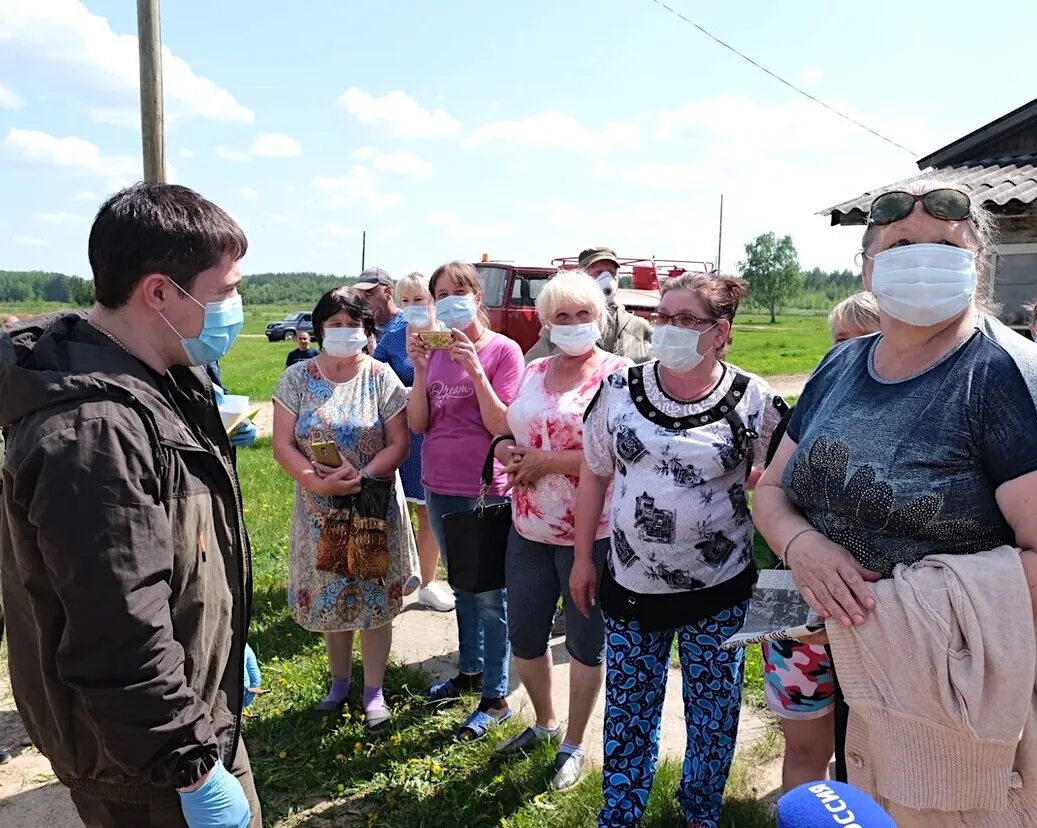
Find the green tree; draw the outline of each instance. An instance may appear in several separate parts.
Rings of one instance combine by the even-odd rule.
[[[746,260],[737,264],[740,275],[748,281],[751,300],[769,308],[771,323],[775,322],[777,309],[785,302],[795,297],[801,288],[802,280],[797,253],[791,238],[787,235],[778,239],[772,231],[759,236],[745,246]]]

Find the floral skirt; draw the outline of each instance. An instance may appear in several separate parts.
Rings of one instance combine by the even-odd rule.
[[[288,603],[295,620],[303,628],[316,632],[350,631],[377,628],[390,622],[401,611],[403,596],[413,591],[419,584],[417,550],[404,499],[400,478],[397,474],[393,503],[388,516],[389,572],[387,578],[376,580],[361,579],[316,569],[317,550],[323,518],[331,506],[327,499],[315,496],[297,486],[292,526],[288,592]]]

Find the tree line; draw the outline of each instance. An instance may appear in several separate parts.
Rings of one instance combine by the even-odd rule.
[[[93,280],[59,273],[36,271],[0,271],[0,303],[41,302],[52,302],[76,306],[88,306],[94,302]],[[330,289],[355,282],[355,277],[302,272],[304,273],[266,273],[244,276],[241,292],[245,305],[297,304],[302,303],[308,307],[320,296]]]

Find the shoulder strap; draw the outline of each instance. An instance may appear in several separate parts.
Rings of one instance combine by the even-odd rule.
[[[734,437],[736,451],[740,461],[745,461],[747,478],[752,470],[754,458],[754,442],[759,436],[758,432],[747,428],[737,410],[737,405],[744,395],[750,381],[749,377],[735,370],[735,377],[730,389],[719,404],[720,410],[730,427]]]

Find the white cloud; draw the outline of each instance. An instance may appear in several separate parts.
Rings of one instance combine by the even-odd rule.
[[[258,194],[256,190],[247,186],[242,188],[238,191],[240,195],[247,200],[255,200],[258,198]]]
[[[297,217],[285,214],[274,214],[269,217],[270,223],[281,225],[294,225],[298,223]]]
[[[217,146],[214,153],[223,160],[235,163],[244,163],[249,161],[249,155],[244,152],[233,150],[223,146]]]
[[[301,144],[295,139],[285,134],[277,133],[259,134],[250,148],[250,155],[257,157],[282,158],[301,156],[302,152]]]
[[[43,223],[52,224],[84,224],[90,222],[90,217],[84,215],[68,212],[42,212],[37,214],[37,219]]]
[[[0,108],[15,109],[22,107],[25,100],[12,89],[0,83]]]
[[[424,108],[411,96],[401,91],[392,91],[383,96],[375,96],[356,87],[350,87],[336,100],[336,104],[343,108],[361,124],[383,128],[393,137],[408,139],[431,139],[452,138],[461,133],[462,125],[444,109],[438,108],[433,111]]]
[[[115,177],[121,179],[127,178],[134,180],[141,175],[141,162],[136,158],[125,156],[104,156],[96,145],[82,138],[74,136],[60,138],[41,131],[12,128],[7,134],[4,144],[9,155],[24,163],[50,167],[77,174]]]
[[[360,231],[350,226],[332,222],[327,222],[315,228],[314,233],[320,236],[332,238],[350,238],[360,236]]]
[[[109,123],[136,124],[134,116],[139,106],[138,44],[135,34],[117,34],[105,17],[91,13],[81,0],[49,0],[45,2],[17,1],[0,6],[0,62],[32,75],[45,67],[58,70],[39,74],[53,78],[53,90],[81,101],[85,99],[92,116]],[[252,123],[255,113],[211,79],[197,75],[183,59],[163,47],[163,77],[167,119],[195,117],[221,122]]]
[[[488,222],[466,221],[450,211],[435,211],[426,216],[426,224],[443,232],[453,241],[481,243],[512,236],[515,228],[511,222],[502,221]]]
[[[381,191],[381,178],[373,172],[371,168],[363,165],[355,165],[346,175],[335,177],[317,176],[312,181],[313,187],[327,195],[326,206],[334,208],[350,206],[358,204],[375,208],[383,208],[402,203],[402,196],[397,193]]]
[[[77,201],[93,202],[97,202],[99,198],[97,194],[91,191],[78,191],[73,195],[73,199]]]
[[[539,113],[523,118],[495,121],[477,127],[462,143],[467,148],[494,146],[511,149],[522,148],[549,149],[577,152],[602,153],[615,149],[637,147],[642,141],[641,129],[636,124],[628,122],[609,122],[599,131],[592,130],[574,118],[556,110]]]
[[[375,171],[391,175],[395,175],[420,181],[428,180],[433,174],[433,168],[430,162],[410,151],[402,150],[391,153],[380,154],[373,160],[373,167]]]
[[[406,150],[401,150],[389,153],[384,153],[372,146],[363,146],[352,153],[353,160],[369,165],[371,169],[378,173],[397,176],[423,182],[433,176],[433,165],[422,157],[413,152]]]
[[[181,148],[178,153],[180,158],[187,160],[195,159],[195,153],[190,150],[185,148]]]
[[[48,245],[47,240],[38,237],[25,235],[19,235],[15,237],[15,242],[20,245],[34,247],[43,247]]]

